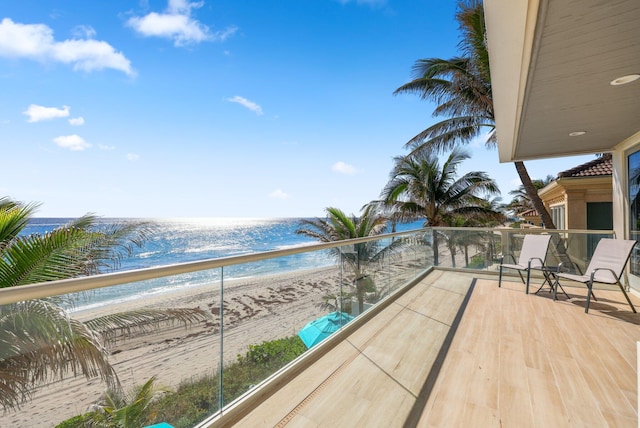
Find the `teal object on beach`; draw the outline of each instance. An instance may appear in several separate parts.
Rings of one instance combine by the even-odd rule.
[[[355,317],[343,312],[336,311],[308,323],[299,331],[298,335],[309,349],[322,341],[338,330],[352,320]]]
[[[163,423],[156,424],[149,426],[143,427],[146,428],[174,428],[173,426],[165,422],[161,422]]]

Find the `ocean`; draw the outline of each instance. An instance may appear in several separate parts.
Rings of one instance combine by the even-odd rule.
[[[314,239],[294,233],[300,226],[300,218],[251,219],[247,218],[211,218],[207,219],[151,219],[152,233],[142,247],[136,249],[134,254],[121,260],[117,270],[129,270],[224,257],[291,248],[316,243]],[[220,280],[220,269],[215,269],[100,289],[76,296],[72,311],[88,309],[110,304],[144,298],[146,296],[186,287],[197,287]],[[334,265],[335,261],[323,251],[318,251],[228,267],[224,269],[225,280],[244,278],[266,274],[274,274]],[[33,218],[23,234],[45,233],[65,224],[72,219],[64,218]],[[421,221],[397,226],[399,231],[421,228]],[[112,219],[104,218],[99,221],[106,225],[116,222],[142,220],[138,219]]]

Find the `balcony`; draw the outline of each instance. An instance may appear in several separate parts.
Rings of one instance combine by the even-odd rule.
[[[211,321],[190,327],[174,326],[117,341],[109,347],[111,362],[124,386],[144,383],[150,374],[176,392],[181,384],[200,375],[210,375],[210,401],[198,419],[202,426],[307,426],[559,426],[592,425],[637,426],[637,342],[640,338],[640,316],[631,313],[620,292],[599,288],[589,314],[584,314],[585,287],[578,285],[565,287],[572,299],[561,296],[555,302],[547,289],[527,295],[517,275],[505,278],[502,288],[497,288],[496,262],[498,255],[518,254],[524,233],[548,233],[537,231],[438,228],[276,252],[120,273],[0,291],[0,313],[5,314],[17,302],[91,289],[117,294],[116,289],[146,286],[149,281],[168,281],[178,289],[201,275],[207,284],[188,294],[193,304],[203,298],[212,315]],[[234,394],[228,394],[230,367],[251,345],[285,336],[294,336],[306,323],[330,311],[318,303],[332,303],[355,318],[330,337],[285,366]],[[64,379],[37,387],[32,400],[0,417],[0,426],[50,426],[85,411],[106,387],[99,380],[68,376]],[[386,246],[403,239],[397,254],[370,268],[367,274],[375,279],[375,286],[363,295],[373,306],[359,314],[359,302],[352,292],[355,279],[344,262],[364,243],[377,242]],[[557,231],[546,260],[551,264],[568,261],[575,270],[583,269],[587,261],[599,236],[585,231]],[[265,272],[245,280],[227,278],[233,267],[267,260],[277,264],[294,257],[301,268],[284,279]],[[81,320],[134,307],[166,307],[177,302],[166,293],[149,293],[144,299],[80,311],[70,311],[73,318]],[[301,256],[334,260],[321,269],[304,269]],[[535,277],[531,283],[540,285],[542,277]]]
[[[494,276],[436,270],[403,295],[277,392],[237,421],[239,426],[359,426],[480,426],[484,427],[589,426],[637,426],[636,341],[640,339],[640,318],[620,301],[621,293],[598,291],[598,309],[585,315],[583,307],[586,288],[568,288],[569,295],[578,299],[553,301],[548,292],[527,296],[520,282],[507,282],[499,289]]]

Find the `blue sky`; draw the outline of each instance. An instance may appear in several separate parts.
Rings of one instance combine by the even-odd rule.
[[[455,56],[458,39],[454,1],[376,0],[203,0],[164,0],[92,2],[80,1],[4,0],[0,22],[0,82],[3,98],[0,108],[0,140],[3,156],[0,195],[27,202],[40,202],[39,217],[75,217],[90,212],[107,217],[283,217],[322,216],[324,207],[335,206],[356,214],[362,205],[377,197],[387,180],[394,156],[406,154],[403,143],[435,121],[431,116],[433,106],[412,95],[393,96],[392,91],[412,78],[411,67],[418,58]],[[499,183],[505,202],[519,182],[513,164],[499,164],[497,152],[473,143],[469,148],[473,156],[460,171],[485,170]],[[525,163],[532,177],[540,178],[593,159],[593,155]]]

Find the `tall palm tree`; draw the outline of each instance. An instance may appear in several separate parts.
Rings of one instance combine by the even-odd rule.
[[[467,144],[474,138],[487,134],[486,143],[487,147],[495,147],[497,140],[495,130],[495,120],[491,86],[491,80],[482,0],[460,0],[456,16],[462,36],[458,46],[462,55],[449,59],[431,58],[417,60],[413,68],[416,78],[395,90],[393,94],[408,93],[418,94],[421,98],[435,102],[437,106],[433,113],[435,117],[447,118],[429,127],[412,138],[406,145],[412,152],[430,150],[446,151],[459,144]],[[556,229],[552,219],[542,202],[523,162],[517,160],[514,164],[526,192],[547,228]]]
[[[499,190],[495,182],[484,172],[469,172],[460,177],[457,176],[457,169],[462,162],[469,158],[469,154],[457,147],[449,155],[441,166],[437,154],[419,150],[407,156],[395,158],[389,181],[381,193],[379,202],[395,210],[398,217],[405,221],[424,219],[426,226],[448,226],[462,218],[468,219],[495,218],[501,217],[482,196],[498,194]],[[434,261],[437,265],[437,236],[434,235]]]
[[[207,319],[207,314],[197,308],[144,310],[113,314],[84,323],[70,317],[66,308],[73,306],[73,298],[67,295],[46,299],[34,299],[0,307],[0,403],[5,410],[15,408],[30,398],[36,386],[67,376],[82,374],[88,378],[99,377],[111,388],[118,388],[118,378],[108,359],[106,344],[115,331],[147,331],[150,327],[176,322],[187,324]],[[23,234],[24,230],[37,207],[37,204],[22,204],[6,198],[0,198],[0,288],[17,287],[28,284],[96,274],[110,267],[117,267],[120,260],[143,242],[148,231],[147,225],[139,223],[121,223],[102,228],[97,227],[97,217],[87,215],[45,234]]]
[[[377,213],[372,207],[365,208],[361,216],[347,215],[340,209],[329,206],[326,210],[327,218],[305,219],[301,221],[301,226],[296,233],[317,239],[321,242],[334,242],[344,240],[381,235],[387,227],[388,218]],[[331,255],[341,262],[350,267],[354,275],[354,284],[360,313],[364,311],[364,300],[366,292],[374,290],[375,286],[368,270],[369,266],[381,263],[387,257],[404,244],[403,240],[396,240],[387,246],[376,240],[354,245],[353,252],[347,252],[340,248],[333,248],[329,250]]]

